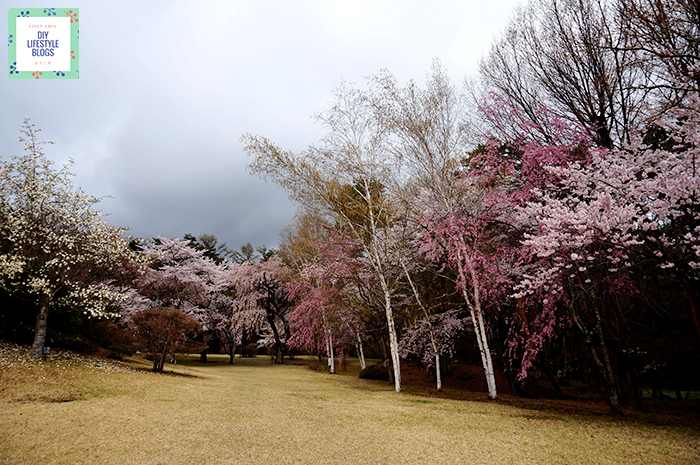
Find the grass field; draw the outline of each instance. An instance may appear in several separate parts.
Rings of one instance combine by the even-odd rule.
[[[0,343],[0,463],[5,464],[340,464],[398,463],[475,464],[584,463],[607,464],[700,464],[700,429],[691,421],[677,422],[662,415],[614,420],[603,414],[604,409],[577,410],[574,414],[552,409],[521,408],[508,396],[497,402],[483,402],[484,395],[475,393],[472,401],[430,397],[419,392],[394,393],[388,383],[357,379],[355,367],[334,376],[309,369],[302,358],[282,366],[272,366],[268,359],[236,359],[233,366],[221,362],[201,367],[192,357],[180,359],[179,365],[166,365],[166,375],[145,372],[149,362],[130,361],[128,370],[116,363],[62,352],[52,354],[47,362],[29,360],[25,348]]]

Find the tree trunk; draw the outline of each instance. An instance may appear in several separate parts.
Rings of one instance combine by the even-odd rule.
[[[284,355],[282,343],[278,343],[277,346],[277,351],[276,358],[275,362],[278,364],[283,364],[283,359]]]
[[[466,303],[471,315],[484,370],[488,390],[489,398],[493,400],[497,399],[497,392],[491,355],[489,350],[487,337],[483,320],[479,291],[479,282],[476,273],[471,262],[467,262],[469,269],[470,279],[468,279],[464,269],[463,260],[463,255],[467,245],[462,244],[462,250],[457,250],[458,275],[463,284],[462,289],[462,295]],[[474,294],[474,301],[471,300],[467,289],[467,283],[471,281]]]
[[[387,355],[386,344],[383,336],[379,336],[379,344],[382,360],[383,366],[388,367],[390,361]],[[389,369],[390,382],[394,384],[394,374],[393,369]]]
[[[594,303],[590,312],[594,315],[595,319],[593,330],[589,332],[583,321],[579,316],[576,309],[575,302],[571,301],[570,305],[571,315],[574,322],[581,332],[584,337],[585,342],[591,351],[594,361],[599,368],[598,372],[602,375],[605,386],[608,396],[608,402],[611,409],[611,414],[619,417],[624,415],[619,400],[619,396],[615,373],[610,360],[609,353],[605,340],[600,309]],[[585,294],[581,298],[581,302],[586,312],[589,312]],[[597,341],[591,340],[591,336],[595,336]]]
[[[38,359],[43,358],[43,352],[45,344],[47,331],[47,322],[49,311],[48,302],[47,304],[42,298],[40,301],[40,310],[37,316],[34,342],[32,346],[31,354],[33,358]]]
[[[644,411],[644,407],[642,399],[641,388],[637,371],[636,366],[631,356],[628,359],[629,372],[632,391],[636,409],[640,411]]]
[[[330,374],[336,374],[335,367],[334,357],[333,342],[331,332],[332,331],[328,330],[328,338],[327,342],[328,350],[328,357],[329,355],[328,361],[330,372]]]
[[[623,414],[619,399],[619,396],[615,373],[610,360],[609,351],[606,344],[602,327],[601,315],[597,307],[595,308],[596,322],[596,335],[598,336],[599,344],[603,366],[604,375],[606,387],[608,391],[609,403],[611,409],[611,413],[615,416],[622,416]]]
[[[358,340],[357,344],[358,354],[360,365],[363,370],[366,368],[366,363],[364,355],[362,342],[360,334],[358,332],[357,336]]]
[[[547,360],[543,360],[536,365],[541,369],[541,370],[556,393],[558,399],[563,400],[564,396],[558,383],[549,369],[548,365],[546,361]]]
[[[400,359],[399,358],[398,341],[392,312],[390,292],[383,275],[379,277],[385,299],[385,308],[389,337],[390,352],[393,368],[395,391],[400,392],[402,391],[401,384]]]
[[[277,347],[277,354],[276,358],[275,363],[279,364],[283,364],[283,348],[279,333],[276,326],[274,320],[275,316],[272,312],[267,312],[267,320],[273,332],[274,337]]]
[[[482,316],[480,311],[476,311],[474,308],[470,308],[470,313],[473,321],[479,349],[482,360],[482,364],[484,368],[489,398],[493,400],[497,399],[497,393],[495,381],[495,374],[493,369],[491,357]]]

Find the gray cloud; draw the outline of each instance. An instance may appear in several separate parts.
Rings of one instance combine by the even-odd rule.
[[[29,117],[55,145],[47,148],[47,155],[61,164],[74,158],[75,183],[94,196],[112,196],[102,201],[100,210],[111,215],[108,221],[116,226],[131,226],[134,235],[180,237],[186,233],[211,233],[235,248],[246,242],[276,246],[278,231],[292,219],[294,207],[280,190],[248,175],[245,168],[246,158],[239,140],[241,133],[265,134],[284,148],[297,151],[316,141],[322,134],[310,116],[324,108],[341,79],[362,84],[363,78],[385,67],[403,81],[410,78],[421,80],[434,57],[440,58],[457,82],[475,70],[478,57],[484,53],[494,33],[504,26],[515,0],[505,0],[476,6],[466,2],[248,2],[91,2],[80,10],[80,80],[58,81],[7,80],[0,88],[3,107],[0,131],[0,155],[4,158],[22,151],[16,140],[23,117]]]

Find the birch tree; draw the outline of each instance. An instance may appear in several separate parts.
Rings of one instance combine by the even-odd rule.
[[[242,139],[246,144],[246,151],[254,158],[249,165],[251,172],[284,188],[293,200],[323,212],[335,221],[342,231],[362,248],[380,285],[387,324],[395,390],[401,392],[401,379],[397,332],[394,319],[393,290],[396,283],[396,272],[392,276],[387,258],[392,253],[380,239],[379,231],[390,221],[389,200],[389,187],[395,184],[399,162],[382,148],[383,129],[373,117],[363,93],[344,85],[337,90],[334,103],[328,111],[317,115],[317,120],[329,131],[318,145],[313,145],[299,154],[284,151],[262,136],[245,135]]]
[[[455,224],[466,215],[475,215],[468,210],[479,210],[483,196],[476,184],[470,186],[460,182],[459,174],[460,160],[465,156],[469,146],[464,101],[457,93],[443,68],[435,61],[425,89],[420,89],[413,80],[401,89],[394,76],[385,70],[371,78],[372,106],[378,123],[388,131],[384,145],[389,152],[400,158],[412,175],[412,180],[430,199],[433,212],[422,212],[423,217],[430,216]],[[451,252],[454,256],[453,264],[460,283],[460,291],[472,318],[490,397],[495,400],[497,394],[492,359],[489,347],[481,300],[481,277],[474,258],[475,244],[469,242],[462,229],[451,227],[449,233]]]

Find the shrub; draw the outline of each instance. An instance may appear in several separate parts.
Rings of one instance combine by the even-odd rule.
[[[314,362],[308,365],[308,366],[311,370],[319,372],[324,372],[328,371],[328,365],[325,363],[318,362]]]
[[[243,351],[243,356],[246,357],[254,357],[257,355],[258,345],[255,343],[251,343],[247,345],[246,345]]]
[[[108,358],[119,360],[123,360],[123,357],[133,355],[133,351],[129,345],[123,344],[112,344],[106,347],[109,352]]]

